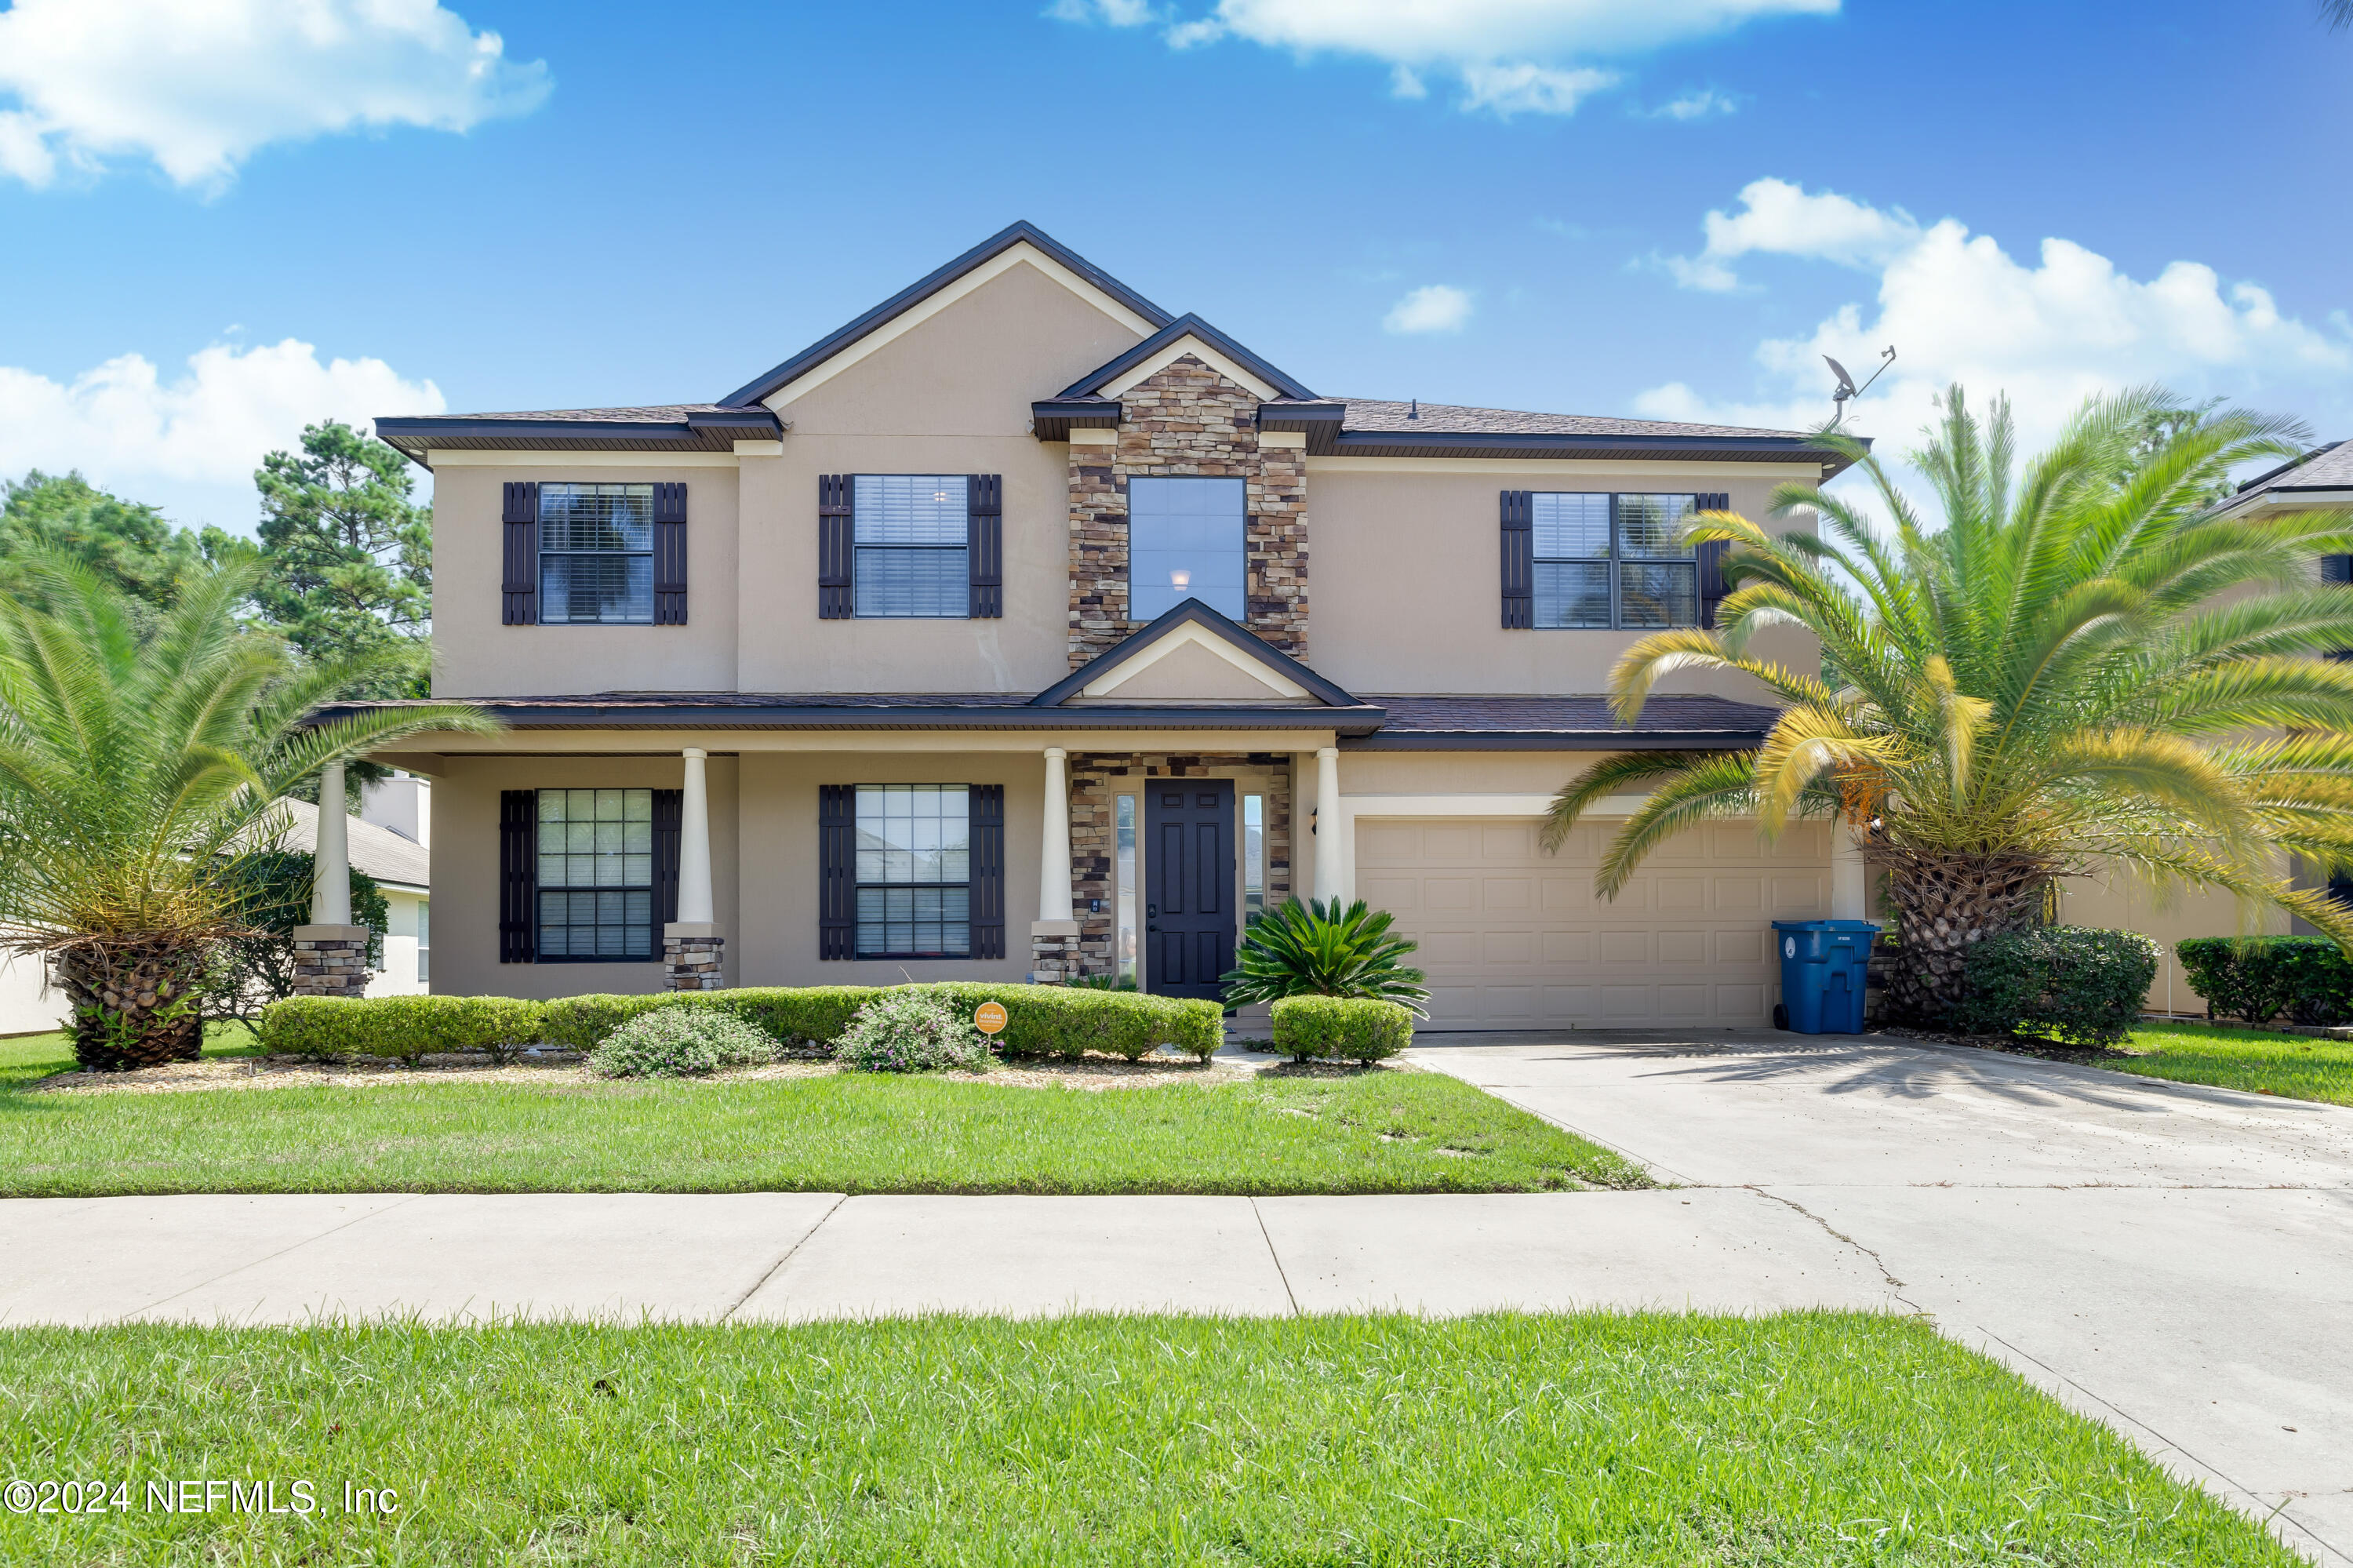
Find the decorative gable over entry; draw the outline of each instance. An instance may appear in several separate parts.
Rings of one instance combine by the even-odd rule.
[[[1031,707],[1082,707],[1097,704],[1160,705],[1195,708],[1229,704],[1261,708],[1272,705],[1359,708],[1365,705],[1356,697],[1199,600],[1189,599],[1112,647],[1031,700]]]

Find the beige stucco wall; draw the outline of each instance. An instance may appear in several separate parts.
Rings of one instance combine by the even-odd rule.
[[[682,782],[682,761],[676,756],[603,757],[480,756],[443,758],[434,771],[432,991],[441,994],[484,994],[543,998],[597,992],[647,992],[664,989],[663,968],[658,958],[650,962],[514,965],[499,963],[500,791],[509,789],[612,787],[675,789]],[[730,936],[735,932],[739,895],[738,764],[733,756],[712,756],[706,773],[712,844],[714,914]],[[730,983],[744,983],[738,955],[730,945],[727,966]]]
[[[837,752],[745,755],[742,760],[742,839],[745,862],[742,924],[729,928],[744,984],[878,984],[953,979],[1025,980],[1030,967],[1029,928],[1038,907],[1043,810],[1043,762],[1039,757],[1017,753],[868,754]],[[1000,783],[1006,787],[1006,859],[1007,956],[1001,960],[827,962],[818,959],[818,894],[819,878],[818,789],[828,783]]]
[[[1661,464],[1310,457],[1307,503],[1313,593],[1310,662],[1344,687],[1359,694],[1486,693],[1566,694],[1604,693],[1614,662],[1644,632],[1571,630],[1504,630],[1500,624],[1499,493],[1506,489],[1616,492],[1723,491],[1734,509],[1777,534],[1811,528],[1810,514],[1769,519],[1766,501],[1776,483],[1817,477],[1810,465]],[[1763,700],[1762,689],[1743,675],[1695,673],[1671,677],[1657,689]],[[1820,666],[1812,638],[1781,631],[1757,638],[1751,651],[1810,674]]]
[[[599,453],[594,462],[533,454],[530,464],[486,466],[445,456],[435,469],[434,692],[445,698],[569,694],[622,690],[726,691],[735,689],[738,601],[737,474],[732,458],[723,466],[665,466],[658,454]],[[502,483],[512,481],[598,482],[682,482],[688,484],[689,619],[686,626],[508,626],[501,624],[503,566]]]
[[[793,427],[779,458],[745,461],[742,469],[747,529],[743,561],[740,669],[744,689],[786,692],[1038,691],[1066,673],[1068,493],[1064,446],[1039,442],[1029,432],[1029,407],[1140,341],[1141,335],[1034,267],[1016,265],[776,410]],[[820,474],[864,472],[999,473],[1003,476],[1004,619],[995,620],[821,620],[817,616],[817,483]]]
[[[2159,1011],[2202,1012],[2205,1002],[2189,986],[2175,952],[2175,944],[2189,938],[2288,933],[2290,918],[2280,911],[2242,908],[2233,897],[2220,892],[2178,890],[2163,899],[2144,881],[2127,874],[2113,873],[2065,879],[2061,885],[2061,920],[2069,925],[2137,931],[2155,938],[2161,950],[2159,969],[2148,992],[2147,1005]]]

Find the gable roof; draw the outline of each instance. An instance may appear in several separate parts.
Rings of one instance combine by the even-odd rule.
[[[1189,598],[1029,700],[1030,707],[1059,707],[1084,692],[1088,686],[1154,644],[1196,627],[1282,680],[1300,688],[1321,704],[1333,707],[1365,708],[1367,705],[1199,600]]]
[[[1104,397],[1104,388],[1113,386],[1130,372],[1154,360],[1187,336],[1195,338],[1250,373],[1282,397],[1313,401],[1315,395],[1300,383],[1195,314],[1189,313],[1168,323],[1161,330],[1067,387],[1052,402]]]
[[[1027,243],[1158,328],[1171,320],[1167,313],[1028,222],[1018,221],[720,400],[721,407],[740,408],[757,405],[803,375],[1018,244]]]

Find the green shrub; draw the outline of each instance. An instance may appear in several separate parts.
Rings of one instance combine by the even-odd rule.
[[[1954,1017],[1958,1027],[1975,1033],[2034,1033],[2082,1045],[2114,1046],[2127,1038],[2137,1021],[2160,957],[2157,943],[2140,933],[2073,927],[2049,927],[1989,937],[1969,949],[1966,970],[1967,992]]]
[[[1377,999],[1293,995],[1277,1001],[1271,1006],[1273,1044],[1296,1062],[1327,1059],[1350,1060],[1367,1065],[1395,1054],[1411,1043],[1413,1013],[1398,1002]]]
[[[812,987],[755,987],[684,995],[681,1000],[687,1005],[723,1010],[764,1031],[782,1047],[832,1045],[864,1005],[890,988],[844,985]]]
[[[860,1008],[836,1042],[836,1060],[854,1070],[875,1072],[919,1072],[945,1069],[984,1073],[994,1062],[989,1047],[966,1013],[958,1012],[946,998],[929,988],[910,986],[887,990]]]
[[[1138,992],[1140,988],[1134,975],[1105,973],[1082,974],[1066,981],[1072,988],[1124,992]]]
[[[1214,1001],[1080,987],[952,981],[919,987],[944,996],[952,1009],[966,1019],[984,1002],[996,1001],[1006,1008],[1009,1022],[995,1043],[1005,1056],[1076,1058],[1090,1051],[1137,1060],[1160,1044],[1168,1044],[1205,1061],[1224,1043],[1222,1009]]]
[[[677,993],[663,992],[648,994],[590,993],[543,1002],[542,1041],[545,1044],[586,1054],[593,1051],[618,1028],[634,1019],[681,1000]]]
[[[645,1011],[613,1029],[586,1057],[589,1069],[607,1077],[674,1077],[706,1075],[722,1068],[774,1061],[777,1044],[763,1032],[726,1011],[670,1005]]]
[[[1245,927],[1235,968],[1221,977],[1229,1007],[1303,995],[1382,999],[1404,1004],[1419,1017],[1429,994],[1423,971],[1404,966],[1400,960],[1417,948],[1413,941],[1388,934],[1395,916],[1388,911],[1373,912],[1362,899],[1344,908],[1338,898],[1303,903],[1294,897],[1274,910],[1252,914]]]
[[[358,999],[296,997],[276,1001],[263,1011],[255,1027],[256,1041],[266,1053],[319,1057],[361,1054],[414,1060],[421,1054],[470,1049],[485,1050],[500,1060],[541,1038],[543,1003],[511,998],[417,995]]]
[[[2298,1025],[2327,1026],[2353,1022],[2353,964],[2332,939],[2316,937],[2273,936],[2265,937],[2191,938],[2179,942],[2176,948],[2190,987],[2206,1000],[2211,1015],[2239,1018],[2252,1024],[2263,1024],[2284,1012]]]

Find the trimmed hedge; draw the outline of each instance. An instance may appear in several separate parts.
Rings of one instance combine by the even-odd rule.
[[[414,1061],[424,1054],[484,1049],[499,1059],[542,1038],[543,1004],[533,1001],[491,997],[413,995],[360,999],[295,997],[276,1001],[264,1010],[255,1026],[256,1040],[265,1053],[318,1057],[363,1054]]]
[[[2159,959],[2158,944],[2140,933],[2063,926],[2031,929],[1988,938],[1970,949],[1966,968],[1967,993],[1954,1018],[1961,1029],[1978,1033],[2031,1033],[2084,1045],[2114,1046],[2126,1039],[2137,1023]]]
[[[937,993],[966,1019],[984,1001],[997,1001],[1008,1012],[1008,1026],[994,1044],[1007,1056],[1075,1057],[1092,1050],[1134,1060],[1165,1044],[1206,1061],[1224,1044],[1223,1010],[1214,1001],[1071,987],[955,981],[904,987],[742,988],[729,991],[634,995],[592,994],[540,1002],[470,997],[390,997],[358,1000],[295,998],[271,1005],[256,1029],[267,1049],[310,1054],[406,1054],[477,1046],[499,1053],[533,1041],[587,1054],[628,1021],[659,1010],[682,1006],[725,1012],[761,1030],[781,1047],[831,1045],[864,1004],[887,991],[913,989]],[[476,1008],[527,1010],[527,1013],[498,1012],[499,1022],[457,1026],[456,1018],[474,1019]],[[393,1051],[411,1033],[433,1042]],[[303,1043],[271,1046],[271,1037]]]
[[[2210,1016],[2237,1017],[2251,1024],[2262,1024],[2284,1012],[2295,1024],[2327,1027],[2353,1022],[2353,963],[2332,939],[2318,937],[2271,936],[2263,937],[2189,938],[2176,945],[2189,986],[2207,1001]]]
[[[1402,1051],[1411,1042],[1413,1015],[1406,1006],[1386,1000],[1297,995],[1276,1000],[1271,1006],[1273,1044],[1298,1062],[1323,1059],[1352,1060],[1366,1065]]]

